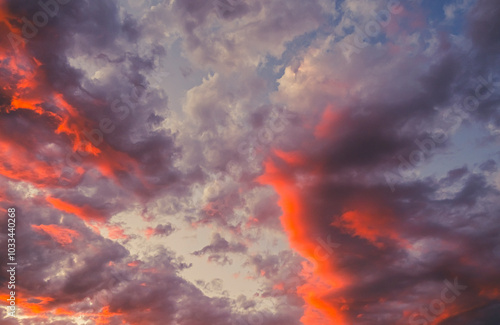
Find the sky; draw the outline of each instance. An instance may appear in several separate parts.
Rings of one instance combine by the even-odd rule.
[[[500,325],[500,109],[500,1],[494,0],[87,0],[0,0],[0,323],[7,325],[121,325],[330,325]],[[16,247],[13,260],[7,247]]]

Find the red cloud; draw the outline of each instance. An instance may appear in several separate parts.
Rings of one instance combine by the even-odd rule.
[[[259,183],[272,186],[280,197],[278,204],[283,210],[281,221],[284,229],[287,233],[290,241],[290,245],[304,257],[316,264],[318,243],[311,237],[312,227],[308,222],[307,212],[303,204],[302,191],[293,177],[283,172],[271,158],[265,164],[265,173],[257,179]],[[337,324],[342,325],[346,324],[338,306],[326,301],[325,297],[333,288],[343,286],[346,279],[326,264],[311,271],[305,264],[302,276],[308,278],[308,283],[297,290],[306,303],[304,314],[301,320],[305,325]],[[279,151],[278,156],[286,158],[284,160],[291,163],[297,163],[304,160],[296,153],[290,155]]]
[[[75,238],[79,238],[80,234],[77,231],[69,229],[56,225],[30,225],[34,230],[40,233],[44,233],[50,236],[54,240],[60,244],[64,246],[72,243]]]
[[[98,210],[87,205],[79,206],[66,202],[60,199],[51,197],[50,196],[45,199],[57,209],[64,212],[73,214],[77,216],[86,221],[105,221],[106,217],[102,212]]]

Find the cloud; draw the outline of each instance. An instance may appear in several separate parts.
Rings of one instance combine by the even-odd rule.
[[[449,324],[497,323],[499,293],[498,226],[498,137],[498,22],[496,1],[482,0],[472,4],[451,2],[438,10],[424,2],[391,7],[384,1],[226,1],[177,0],[173,1],[44,1],[58,6],[57,14],[44,13],[41,3],[6,0],[0,6],[0,46],[0,211],[16,206],[16,251],[19,257],[17,292],[20,319],[11,319],[4,313],[7,275],[0,274],[2,305],[0,317],[5,324],[75,324],[79,321],[100,324],[261,324],[406,324],[410,323]],[[448,304],[442,291],[455,281],[467,287]],[[0,246],[7,247],[8,236],[0,235]],[[7,218],[0,218],[0,228],[7,229]]]
[[[164,225],[159,225],[154,228],[150,227],[147,228],[145,232],[146,232],[146,236],[148,239],[152,236],[169,236],[173,231],[174,233],[175,229],[171,224],[166,224]]]
[[[232,243],[229,242],[220,236],[220,234],[214,234],[212,240],[210,244],[197,251],[191,253],[196,256],[201,256],[209,254],[208,260],[224,265],[225,264],[231,264],[232,262],[227,256],[228,253],[247,253],[247,248],[244,244],[236,242]]]
[[[79,238],[79,234],[75,231],[70,229],[63,228],[59,226],[55,225],[41,225],[37,226],[32,224],[32,228],[36,231],[40,233],[44,233],[50,236],[54,240],[63,246],[73,243],[74,238]]]
[[[193,61],[203,66],[214,67],[221,71],[228,72],[243,68],[248,65],[257,66],[267,54],[279,57],[285,50],[286,42],[292,41],[294,37],[310,32],[318,27],[322,18],[320,5],[315,1],[306,5],[299,1],[274,1],[270,2],[262,1],[247,2],[243,1],[234,1],[230,3],[224,0],[201,2],[187,0],[175,2],[174,9],[177,19],[181,23],[185,40],[184,47]],[[213,27],[219,27],[221,32],[213,33],[208,31]],[[224,10],[224,4],[229,5],[231,10]]]

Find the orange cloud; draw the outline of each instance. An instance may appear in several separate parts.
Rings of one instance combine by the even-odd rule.
[[[108,236],[109,238],[114,240],[121,239],[126,239],[130,238],[126,235],[125,236],[124,230],[123,228],[117,225],[113,226],[107,226],[108,232]]]
[[[146,236],[147,239],[149,240],[155,233],[155,229],[151,227],[148,227],[144,232]]]
[[[130,267],[135,267],[140,265],[141,263],[141,262],[137,260],[135,261],[129,262],[127,265]]]
[[[54,240],[63,246],[67,245],[72,243],[75,238],[79,238],[81,236],[77,231],[69,229],[56,225],[30,225],[34,230],[40,233],[44,233],[50,236]]]
[[[401,239],[394,225],[397,224],[396,219],[392,213],[374,204],[372,206],[367,199],[361,204],[354,205],[363,208],[358,208],[354,210],[347,211],[333,221],[332,225],[341,229],[350,235],[359,237],[365,239],[378,248],[383,248],[384,245],[381,239],[391,239],[400,243],[406,246],[407,243]]]
[[[297,151],[293,152],[287,152],[279,150],[273,150],[273,153],[278,157],[287,163],[287,164],[297,166],[303,165],[306,161],[305,157],[301,155],[301,153]]]
[[[51,165],[44,161],[37,160],[34,153],[21,146],[8,138],[0,130],[0,174],[11,179],[21,181],[27,181],[34,184],[39,187],[44,187],[50,185],[57,185],[59,181],[55,170]]]
[[[316,265],[316,269],[311,269],[304,265],[303,277],[307,279],[307,283],[303,286],[299,287],[297,291],[306,303],[304,307],[304,315],[300,320],[306,325],[336,324],[343,325],[347,324],[336,302],[328,301],[327,294],[334,290],[346,285],[346,278],[326,264],[320,265],[316,263],[318,243],[310,236],[313,231],[307,221],[306,211],[303,205],[302,191],[294,178],[281,170],[273,160],[269,159],[265,163],[265,173],[256,179],[260,184],[272,186],[280,197],[278,204],[283,211],[281,222],[284,229],[288,235],[291,247],[304,257]],[[285,161],[298,162],[296,154],[292,158],[281,152],[278,156],[285,157]]]
[[[100,313],[96,315],[96,325],[105,325],[110,323],[110,318],[114,318],[113,317],[122,315],[121,313],[115,312],[110,312],[109,310],[109,306],[105,306]]]
[[[6,37],[0,40],[0,68],[3,72],[0,78],[2,85],[2,96],[9,99],[10,103],[1,108],[4,112],[10,113],[18,111],[37,115],[37,120],[44,123],[52,133],[53,138],[44,140],[49,143],[67,143],[70,148],[65,148],[94,166],[105,176],[117,181],[116,172],[123,171],[138,178],[145,188],[148,183],[144,181],[138,163],[129,156],[110,147],[102,138],[98,142],[93,139],[88,139],[88,133],[96,127],[95,123],[79,113],[78,109],[71,105],[63,95],[50,87],[41,63],[25,51],[23,43],[14,49]],[[26,148],[25,144],[19,144],[24,139],[11,139],[12,135],[0,133],[0,166],[0,174],[14,180],[30,182],[40,187],[47,186],[59,186],[59,176],[63,167],[60,162],[58,166],[55,161],[65,161],[65,156],[56,157],[52,156],[42,158],[38,151],[41,143],[30,143],[30,148]],[[9,22],[16,18],[9,16],[5,2],[1,2],[0,7],[0,29],[3,35],[22,35],[21,31]],[[81,174],[85,171],[80,167],[77,172]],[[50,166],[47,161],[53,162]]]
[[[48,304],[55,300],[50,297],[44,297],[32,296],[26,299],[22,291],[16,290],[16,305],[18,309],[22,311],[23,316],[35,316],[35,315],[39,317],[48,312],[51,308]],[[0,296],[0,301],[2,305],[7,305],[7,299],[9,299],[10,295],[5,294]]]
[[[318,139],[326,138],[332,135],[332,131],[338,123],[340,119],[340,113],[334,110],[333,106],[329,105],[324,111],[322,115],[321,120],[315,128],[314,132],[314,136]]]
[[[49,197],[45,199],[57,209],[64,212],[73,214],[79,217],[85,221],[106,221],[106,216],[100,211],[87,205],[79,206],[74,205],[57,198]]]

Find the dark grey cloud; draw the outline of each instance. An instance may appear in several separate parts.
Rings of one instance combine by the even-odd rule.
[[[98,164],[102,161],[115,160],[124,158],[108,152],[113,150],[124,154],[139,164],[139,170],[133,170],[122,165],[122,171],[115,169],[112,173],[122,184],[138,194],[146,197],[178,180],[180,175],[172,167],[174,153],[180,150],[174,146],[173,135],[163,131],[153,131],[153,124],[147,122],[154,116],[156,121],[161,121],[168,113],[166,98],[161,100],[159,93],[150,87],[145,76],[157,68],[155,59],[166,55],[165,48],[153,43],[146,54],[139,54],[134,43],[141,34],[141,27],[131,16],[121,17],[115,1],[103,1],[96,5],[91,3],[73,1],[64,5],[59,5],[59,12],[50,21],[48,25],[40,28],[36,36],[26,43],[28,54],[39,60],[44,93],[41,99],[47,103],[44,109],[50,110],[51,93],[61,93],[66,101],[75,108],[82,117],[88,120],[79,127],[79,131],[89,135],[85,140],[91,142],[104,153],[93,160],[77,152],[72,160],[88,169],[87,163]],[[61,175],[61,168],[69,169],[67,156],[72,150],[68,141],[49,133],[35,138],[38,144],[45,142],[57,142],[61,147],[61,163],[55,168]],[[31,17],[40,10],[39,6],[28,2],[10,1],[9,6],[12,15],[20,17]],[[69,57],[84,59],[84,64],[108,69],[109,73],[98,81],[87,75],[83,68],[77,68],[69,61]],[[48,131],[55,126],[50,119],[33,121],[41,126],[30,128]],[[30,118],[30,112],[19,111],[19,119],[28,122]],[[57,112],[61,107],[52,108]],[[104,119],[107,126],[102,127]]]
[[[491,0],[479,0],[469,14],[468,31],[470,38],[475,44],[480,51],[483,51],[492,55],[500,50],[499,46],[500,44],[500,37],[498,17],[500,13],[500,7],[497,1]]]
[[[320,45],[325,35],[317,34],[311,51],[299,51],[291,68],[284,67],[277,91],[269,95],[268,81],[253,70],[264,62],[279,58],[296,38],[315,31],[328,18],[322,11],[323,1],[225,1],[177,0],[170,6],[160,1],[140,18],[123,12],[117,1],[70,1],[27,42],[23,53],[37,69],[35,94],[42,100],[35,106],[45,114],[23,108],[8,112],[16,94],[9,86],[0,91],[0,139],[9,154],[1,153],[1,207],[19,204],[18,238],[20,291],[27,296],[53,298],[43,309],[65,308],[93,323],[100,320],[96,314],[108,307],[110,324],[129,323],[144,324],[175,323],[184,325],[257,323],[261,325],[299,324],[306,303],[298,289],[309,282],[300,273],[302,259],[288,252],[252,255],[246,263],[265,284],[259,295],[278,301],[269,311],[256,311],[257,299],[209,298],[181,274],[191,265],[166,248],[153,248],[148,256],[135,256],[121,244],[96,233],[93,227],[106,227],[106,222],[89,224],[93,217],[107,221],[123,212],[142,210],[145,222],[158,218],[159,226],[148,228],[153,236],[168,236],[175,230],[168,218],[179,213],[189,223],[215,225],[247,239],[247,226],[273,231],[280,228],[279,196],[255,183],[265,157],[275,164],[300,201],[302,239],[317,246],[317,238],[333,238],[341,248],[329,253],[321,265],[327,273],[349,279],[320,298],[344,314],[349,324],[407,324],[405,313],[415,312],[438,297],[444,281],[457,279],[467,287],[454,306],[461,312],[441,324],[497,324],[499,261],[494,249],[500,246],[498,216],[497,158],[489,157],[477,166],[450,167],[443,177],[409,178],[402,175],[416,150],[422,150],[421,160],[428,162],[454,145],[449,139],[435,141],[442,128],[449,137],[455,132],[445,108],[472,96],[482,95],[499,81],[493,73],[498,67],[498,2],[491,0],[477,1],[467,15],[466,38],[474,46],[469,52],[444,30],[432,31],[440,34],[433,58],[417,52],[413,58],[399,58],[381,44],[342,61],[338,45]],[[215,71],[187,93],[183,112],[173,112],[167,91],[156,89],[150,79],[159,67],[159,59],[171,59],[161,40],[180,37],[179,43],[194,66],[182,70],[185,77],[201,66]],[[83,156],[76,166],[67,164],[67,154],[74,152],[75,135],[56,132],[61,123],[54,115],[65,111],[52,95],[59,94],[77,112],[71,127],[90,134],[101,154]],[[480,101],[476,110],[464,111],[455,120],[490,127],[493,142],[499,125],[498,93]],[[231,264],[230,254],[248,254],[249,246],[215,235],[210,244],[192,253],[223,265]],[[273,111],[281,95],[296,113],[285,128],[271,129]],[[37,2],[6,1],[11,17],[31,17],[41,9]],[[331,110],[338,114],[320,138],[313,127],[322,121],[323,109],[336,100],[340,103]],[[9,70],[7,60],[0,61],[0,82],[13,86],[22,79],[22,72]],[[287,162],[271,153],[273,148],[298,152],[298,162]],[[171,203],[156,209],[146,206],[159,197]],[[385,174],[395,175],[395,192],[387,186]],[[271,142],[259,137],[266,128],[274,133]],[[59,323],[35,317],[31,322],[55,324]],[[23,20],[11,19],[13,25],[22,28]],[[4,323],[21,324],[29,322],[5,319]],[[239,169],[238,176],[229,169],[230,162]],[[6,236],[2,236],[0,246],[5,247]],[[0,274],[2,288],[7,278]],[[69,317],[60,324],[75,322]],[[239,213],[250,218],[239,220]]]
[[[229,253],[246,253],[248,248],[243,244],[236,242],[229,242],[225,239],[219,234],[214,234],[214,235],[210,244],[197,251],[193,252],[193,254],[199,256],[207,254],[211,254],[210,256],[216,255],[220,253],[224,254]]]
[[[167,223],[168,224],[159,225],[154,228],[151,228],[151,235],[158,236],[168,236],[174,232],[175,230],[175,229],[171,224]]]

